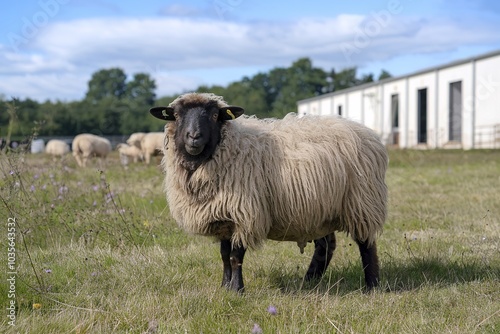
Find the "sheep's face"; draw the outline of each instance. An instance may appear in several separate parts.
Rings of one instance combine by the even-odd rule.
[[[189,170],[194,171],[205,161],[211,157],[220,141],[222,125],[225,121],[233,119],[243,114],[244,110],[241,107],[229,106],[220,107],[217,101],[212,100],[194,103],[182,100],[177,103],[173,103],[168,107],[157,107],[150,110],[151,114],[158,118],[175,122],[174,127],[175,131],[174,136],[175,145],[177,152],[182,157],[181,162],[184,167]]]
[[[213,152],[220,139],[221,122],[218,122],[218,109],[211,106],[205,107],[196,107],[181,111],[182,115],[177,114],[178,121],[174,138],[177,149],[181,152],[190,160],[206,160]]]

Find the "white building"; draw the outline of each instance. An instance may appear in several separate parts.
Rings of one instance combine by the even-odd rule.
[[[500,148],[500,50],[486,54],[419,71],[405,76],[395,77],[326,94],[303,100],[297,102],[299,115],[311,114],[320,115],[338,115],[361,122],[380,134],[385,143],[402,148]]]

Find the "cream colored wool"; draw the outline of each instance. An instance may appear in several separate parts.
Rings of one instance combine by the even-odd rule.
[[[49,140],[45,148],[45,152],[53,156],[54,157],[61,157],[70,152],[70,148],[68,144],[65,142],[61,140],[55,139],[51,139],[53,140]]]
[[[155,155],[155,153],[161,153],[163,144],[164,134],[161,132],[151,132],[145,134],[141,140],[140,145],[144,159],[146,164],[149,164],[151,160],[151,157]]]
[[[77,162],[80,167],[85,167],[89,158],[96,156],[104,160],[111,151],[111,145],[109,140],[105,138],[91,134],[78,134],[73,140],[72,145],[73,155]]]
[[[180,166],[174,143],[175,122],[168,123],[165,128],[165,145],[162,165],[165,172],[165,189],[171,213],[180,226],[188,232],[222,238],[231,237],[232,243],[246,247],[255,248],[266,239],[285,241],[296,241],[302,249],[306,242],[323,237],[335,231],[344,231],[356,239],[371,244],[382,229],[386,216],[387,189],[384,179],[388,161],[386,149],[374,132],[360,124],[342,118],[287,115],[283,120],[260,120],[243,116],[233,121],[226,121],[223,126],[221,141],[212,158],[203,163],[192,175]]]

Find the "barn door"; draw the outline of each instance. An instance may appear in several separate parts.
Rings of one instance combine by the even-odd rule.
[[[449,96],[449,141],[460,142],[462,141],[462,81],[450,83]]]
[[[418,125],[417,132],[418,130],[417,137],[419,144],[423,143],[427,143],[427,89],[419,89],[418,92],[418,111],[417,109],[418,114],[417,121]]]

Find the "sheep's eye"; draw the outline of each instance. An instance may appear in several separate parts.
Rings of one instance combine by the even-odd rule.
[[[218,113],[214,113],[212,116],[212,119],[215,121],[217,121],[218,117]]]
[[[179,116],[177,112],[173,112],[175,113],[173,115],[175,119],[178,119],[178,115]]]

